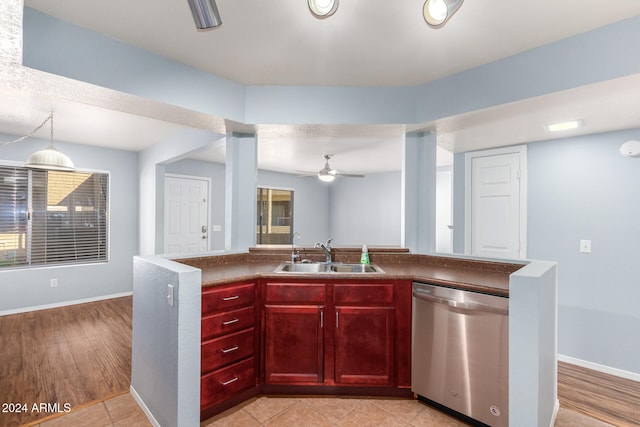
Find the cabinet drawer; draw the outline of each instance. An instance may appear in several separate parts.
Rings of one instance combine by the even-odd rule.
[[[213,287],[203,290],[202,295],[202,314],[206,314],[211,312],[236,308],[254,304],[255,298],[255,285],[252,283],[227,287]]]
[[[256,383],[256,378],[254,366],[254,359],[250,358],[225,368],[212,372],[201,377],[201,400],[200,404],[201,410],[218,403],[230,397],[234,394],[248,388],[255,387]]]
[[[326,298],[325,284],[301,283],[266,283],[266,294],[265,296],[266,302],[279,302],[302,303],[324,303]]]
[[[376,284],[366,283],[361,284],[334,284],[334,302],[337,304],[360,303],[365,303],[378,305],[381,304],[388,305],[393,303],[394,287],[393,283]]]
[[[203,342],[201,349],[201,372],[204,373],[211,371],[253,355],[254,349],[254,327],[247,330]]]
[[[226,312],[203,316],[201,327],[201,337],[203,341],[214,337],[238,331],[252,327],[254,324],[254,306],[243,308]]]

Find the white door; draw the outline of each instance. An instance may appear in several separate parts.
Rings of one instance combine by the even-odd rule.
[[[195,253],[207,251],[209,246],[208,241],[209,180],[203,178],[172,176],[166,175],[165,180],[165,234],[164,239],[165,253]]]
[[[470,187],[470,217],[468,235],[468,247],[471,255],[492,258],[510,258],[515,259],[525,257],[525,241],[526,223],[525,210],[523,201],[527,194],[522,191],[522,182],[523,162],[527,162],[522,150],[502,153],[498,150],[485,153],[474,153],[469,157],[471,178]]]

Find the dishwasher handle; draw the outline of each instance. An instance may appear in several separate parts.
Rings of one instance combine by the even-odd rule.
[[[413,289],[412,296],[421,300],[441,304],[448,305],[448,306],[464,310],[473,310],[486,312],[503,315],[508,315],[508,309],[505,309],[484,304],[466,302],[444,298],[437,297],[425,292]]]

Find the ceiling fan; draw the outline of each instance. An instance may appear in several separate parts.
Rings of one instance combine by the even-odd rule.
[[[330,168],[329,161],[333,154],[324,154],[325,164],[323,168],[316,173],[299,171],[305,174],[300,176],[316,176],[322,181],[326,182],[330,182],[334,180],[337,176],[346,177],[359,178],[363,178],[365,175],[357,174],[352,174],[344,173],[336,169]]]

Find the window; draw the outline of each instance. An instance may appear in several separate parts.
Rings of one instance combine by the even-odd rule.
[[[257,244],[291,244],[293,229],[293,191],[267,188],[257,188],[257,233],[256,240]]]
[[[20,167],[0,166],[0,268],[11,268],[35,266],[102,262],[108,261],[108,197],[109,175],[105,173],[77,172],[36,170]]]

